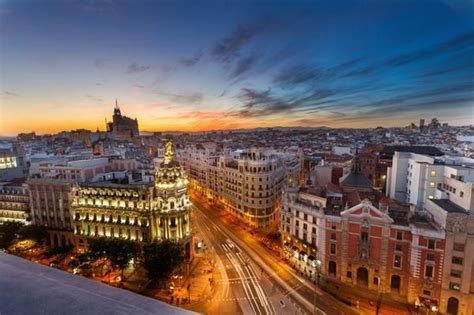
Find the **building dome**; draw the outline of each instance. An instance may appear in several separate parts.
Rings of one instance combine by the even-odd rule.
[[[341,179],[340,184],[341,187],[346,190],[365,190],[372,189],[372,182],[363,174],[361,170],[360,159],[358,154],[358,150],[356,148],[356,152],[353,159],[352,164],[352,168],[350,173]]]

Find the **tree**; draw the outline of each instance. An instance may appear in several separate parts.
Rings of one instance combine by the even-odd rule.
[[[40,245],[46,240],[47,236],[47,232],[46,228],[42,226],[32,225],[27,225],[22,227],[19,231],[20,237],[23,239],[30,239],[35,241]]]
[[[121,271],[123,279],[123,272],[125,268],[129,265],[130,260],[136,256],[137,250],[137,244],[132,241],[116,238],[103,238],[92,239],[89,243],[89,252],[91,257],[95,259],[102,257],[106,257],[111,263],[113,269],[117,268]]]
[[[19,234],[20,230],[23,226],[23,224],[19,222],[7,221],[0,225],[0,248],[4,248],[5,249],[9,247],[15,239],[19,237]]]
[[[175,269],[180,266],[185,260],[185,258],[182,245],[170,240],[165,240],[161,242],[156,242],[146,245],[144,249],[144,266],[147,271],[147,275],[149,279],[156,283],[159,283],[169,278]]]
[[[123,275],[124,269],[128,266],[131,259],[135,257],[137,252],[136,243],[132,241],[117,238],[113,238],[108,240],[108,247],[106,250],[106,254],[107,258],[111,261],[113,269],[116,266],[121,272],[121,277],[123,280]]]

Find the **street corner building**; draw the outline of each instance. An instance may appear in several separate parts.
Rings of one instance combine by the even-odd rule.
[[[472,291],[474,276],[474,249],[473,182],[473,159],[442,157],[412,153],[395,152],[393,165],[389,170],[388,178],[394,182],[386,194],[395,194],[393,199],[372,188],[370,182],[361,171],[361,162],[357,154],[353,159],[351,172],[340,179],[339,185],[329,183],[321,190],[311,186],[298,187],[294,183],[285,187],[282,202],[280,228],[285,256],[293,266],[316,283],[322,274],[330,281],[339,281],[358,289],[368,290],[388,297],[394,300],[415,305],[428,313],[473,314],[474,302]],[[422,193],[426,194],[425,198],[417,197]],[[417,171],[422,174],[411,177]]]
[[[172,144],[170,140],[166,145],[164,161],[155,169],[155,179],[152,183],[118,184],[107,181],[81,184],[75,184],[72,189],[72,204],[71,209],[76,245],[80,248],[86,247],[89,239],[99,237],[116,237],[145,243],[154,241],[167,240],[177,241],[183,245],[187,257],[192,257],[192,237],[190,221],[190,203],[187,192],[187,178],[183,168],[173,158]]]
[[[205,147],[201,145],[197,146],[189,146],[180,150],[179,159],[189,175],[190,179],[190,189],[198,197],[206,198],[217,206],[222,207],[242,222],[251,226],[260,228],[272,226],[278,223],[280,206],[281,192],[286,177],[290,174],[299,172],[299,166],[298,161],[293,160],[278,152],[257,148],[242,150],[232,150],[228,148],[219,148],[215,145],[210,144]]]

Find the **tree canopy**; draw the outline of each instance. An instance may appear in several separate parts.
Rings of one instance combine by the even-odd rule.
[[[123,271],[127,267],[129,263],[132,258],[136,257],[137,253],[137,245],[135,242],[118,238],[109,238],[101,237],[103,238],[91,239],[89,243],[89,252],[91,257],[96,258],[105,257],[109,259],[111,263],[113,268],[118,268]]]
[[[20,233],[19,235],[21,229],[24,225],[23,224],[19,222],[7,221],[0,225],[0,248],[7,248],[11,245],[14,240],[20,236]]]
[[[161,242],[156,242],[146,245],[144,249],[144,266],[147,271],[147,275],[149,279],[156,282],[160,282],[169,278],[177,266],[181,266],[185,259],[182,245],[169,240],[165,240]]]

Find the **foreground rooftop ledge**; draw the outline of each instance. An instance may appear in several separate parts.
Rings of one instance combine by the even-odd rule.
[[[17,314],[125,314],[181,314],[185,315],[197,313],[186,310],[125,290],[113,287],[79,276],[73,275],[63,271],[37,264],[21,258],[4,253],[0,253],[0,314],[4,315]]]

